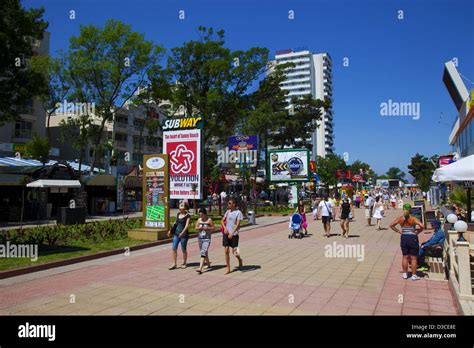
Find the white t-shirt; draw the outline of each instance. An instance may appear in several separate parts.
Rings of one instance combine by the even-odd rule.
[[[322,200],[319,204],[318,206],[318,210],[321,211],[321,216],[328,216],[333,213],[332,212],[333,206],[331,202],[329,201]]]
[[[372,208],[374,204],[374,199],[370,196],[366,199],[365,203],[365,207],[368,208]]]

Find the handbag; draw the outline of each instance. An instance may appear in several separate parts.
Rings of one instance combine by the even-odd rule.
[[[177,228],[177,224],[175,223],[174,223],[170,230],[171,235],[172,234],[175,234]]]

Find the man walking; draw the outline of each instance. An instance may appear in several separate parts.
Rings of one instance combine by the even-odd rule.
[[[330,236],[330,230],[331,228],[330,223],[333,218],[335,214],[334,209],[334,207],[330,201],[328,201],[328,197],[329,196],[325,195],[322,201],[319,203],[318,208],[318,213],[320,217],[321,215],[323,226],[324,226],[325,236],[329,238]]]
[[[410,258],[412,273],[412,280],[418,280],[421,278],[417,276],[417,259],[419,255],[419,245],[418,234],[422,232],[424,228],[423,224],[419,220],[412,216],[410,216],[411,205],[406,203],[403,207],[403,216],[396,219],[391,223],[390,228],[394,231],[401,234],[401,242],[400,244],[403,256],[402,265],[403,274],[402,275],[403,279],[408,279],[408,264]],[[400,225],[402,229],[401,231],[395,226]],[[420,229],[415,229],[417,225]]]
[[[371,225],[372,212],[374,204],[374,200],[367,192],[365,195],[364,207],[365,205],[365,218],[366,216],[368,226],[372,226]]]

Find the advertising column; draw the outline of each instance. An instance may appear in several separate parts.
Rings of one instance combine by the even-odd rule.
[[[144,226],[150,228],[169,229],[169,158],[167,154],[161,154],[159,155],[144,155],[143,180],[143,222]]]
[[[202,170],[202,158],[201,160],[202,142],[201,133],[202,121],[202,117],[191,117],[187,118],[174,119],[165,121],[163,128],[163,152],[169,154],[170,166],[170,199],[202,199],[202,181],[201,176]]]

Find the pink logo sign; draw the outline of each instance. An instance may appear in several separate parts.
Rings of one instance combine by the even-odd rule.
[[[194,153],[190,150],[183,144],[179,144],[174,150],[170,152],[170,161],[172,169],[172,173],[173,172],[177,174],[180,173],[187,174],[192,170],[192,164],[194,160]]]

